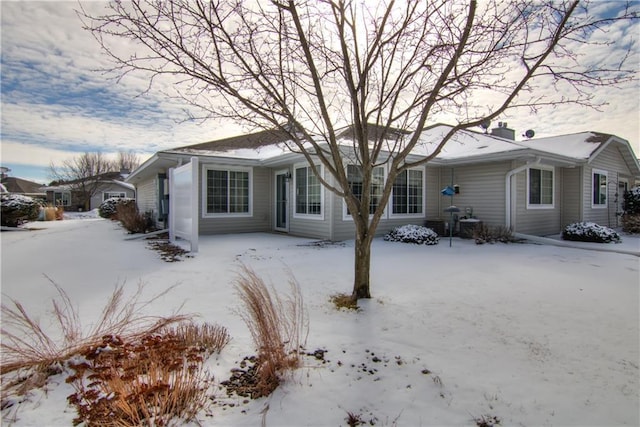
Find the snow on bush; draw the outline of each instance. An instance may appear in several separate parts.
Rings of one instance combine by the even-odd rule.
[[[386,235],[384,236],[384,240],[397,242],[412,243],[430,245],[436,245],[439,241],[439,237],[437,233],[431,229],[426,227],[411,224],[397,227],[392,230]]]
[[[598,225],[598,224],[590,222],[580,222],[578,223],[574,223],[566,226],[562,233],[562,238],[565,240],[590,242],[605,243],[615,242],[616,243],[620,243],[621,239],[618,233],[607,227]]]
[[[112,218],[116,215],[117,211],[117,204],[124,204],[135,203],[135,199],[129,198],[110,198],[105,201],[99,206],[98,210],[100,217],[106,218],[108,219]]]
[[[37,219],[40,211],[40,204],[32,198],[27,196],[16,194],[2,194],[0,200],[0,213],[1,225],[6,226],[15,227],[24,222]]]

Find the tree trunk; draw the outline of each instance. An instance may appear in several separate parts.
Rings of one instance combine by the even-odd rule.
[[[356,300],[364,298],[371,298],[370,289],[370,270],[371,248],[372,240],[369,234],[368,226],[362,231],[360,226],[356,232],[355,248],[354,289],[353,287],[352,299]]]

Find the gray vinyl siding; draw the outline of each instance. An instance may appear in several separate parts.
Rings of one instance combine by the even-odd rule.
[[[140,212],[154,212],[154,218],[157,218],[158,194],[158,186],[157,177],[155,177],[137,184],[136,188],[137,192],[136,199],[138,208]]]
[[[459,216],[466,216],[466,208],[472,208],[474,217],[491,226],[505,226],[505,177],[512,168],[511,162],[496,162],[454,167],[452,183],[452,168],[440,168],[440,182],[442,187],[453,184],[459,186],[459,194],[455,194],[453,197],[440,195],[440,203],[441,207],[440,218],[448,221],[449,214],[441,211],[452,204],[461,209]]]
[[[90,203],[90,209],[96,209],[102,204],[104,195],[105,192],[124,193],[126,198],[135,198],[135,191],[131,190],[131,189],[115,183],[104,183],[99,186],[97,190],[91,198]]]
[[[311,216],[307,217],[295,215],[295,198],[293,193],[295,190],[291,184],[290,188],[289,207],[289,233],[293,235],[297,236],[321,239],[331,239],[330,234],[331,217],[330,213],[330,197],[337,197],[323,186],[321,191],[323,192],[323,205],[322,207],[323,215],[315,217]]]
[[[582,188],[582,167],[577,167],[575,168],[565,168],[562,172],[562,187],[561,192],[562,196],[561,203],[561,227],[563,228],[567,225],[581,220],[582,216],[583,197]]]
[[[584,221],[594,222],[600,225],[611,227],[615,227],[619,225],[616,213],[617,207],[615,202],[619,179],[628,176],[631,174],[616,144],[610,144],[601,152],[597,156],[592,162],[584,167],[582,176],[583,180],[583,199]],[[607,172],[607,208],[592,208],[592,175],[594,169],[603,170]]]
[[[272,183],[272,170],[267,168],[254,167],[252,174],[253,196],[252,215],[244,217],[220,217],[216,218],[208,217],[203,217],[203,205],[202,200],[204,179],[202,167],[199,171],[198,189],[199,199],[198,207],[199,215],[199,232],[204,235],[213,234],[224,234],[254,232],[267,232],[273,230],[272,211],[272,202],[273,198]],[[221,169],[227,169],[229,166],[220,166]]]
[[[527,208],[527,176],[528,170],[518,173],[515,178],[516,184],[515,218],[512,218],[512,227],[515,232],[542,236],[556,234],[561,232],[560,216],[562,202],[561,201],[561,187],[563,172],[563,168],[555,167],[553,175],[553,188],[554,192],[553,196],[554,204],[553,208]]]
[[[314,216],[295,215],[295,209],[296,199],[295,194],[294,181],[292,179],[289,187],[289,208],[288,212],[289,226],[289,234],[296,236],[323,239],[331,239],[331,198],[335,197],[332,192],[321,186],[321,190],[323,195],[322,202],[322,215]],[[295,166],[290,172],[295,175]],[[324,179],[331,179],[325,174]],[[275,220],[275,210],[274,212],[274,222]]]

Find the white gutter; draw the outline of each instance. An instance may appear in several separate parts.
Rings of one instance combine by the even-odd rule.
[[[529,162],[510,171],[506,174],[505,181],[505,225],[507,229],[511,229],[512,224],[511,223],[511,180],[512,176],[527,169],[533,165],[537,165],[541,162],[541,158],[538,156],[534,162]]]

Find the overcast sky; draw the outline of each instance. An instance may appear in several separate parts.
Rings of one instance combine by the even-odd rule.
[[[91,34],[81,28],[81,23],[74,10],[78,8],[77,2],[1,2],[1,165],[11,169],[10,175],[43,183],[50,182],[49,166],[52,161],[57,164],[85,151],[100,151],[107,153],[134,151],[144,160],[158,150],[211,140],[240,133],[242,128],[231,124],[210,122],[203,124],[186,121],[182,106],[154,91],[138,96],[146,89],[148,82],[134,77],[118,81],[96,70],[109,66],[108,60],[99,50]],[[591,130],[615,134],[629,141],[636,154],[640,155],[640,84],[636,83],[623,89],[605,88],[595,97],[610,103],[599,112],[574,106],[539,111],[537,115],[522,111],[503,117],[519,138],[528,128],[536,131],[536,138]],[[105,6],[100,2],[82,2],[85,6],[98,11]],[[640,24],[636,23],[627,31],[640,40]],[[640,65],[640,50],[633,52],[632,64]]]

